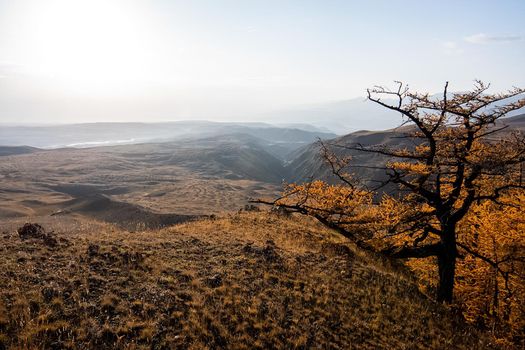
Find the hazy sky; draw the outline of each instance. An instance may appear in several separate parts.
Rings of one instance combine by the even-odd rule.
[[[95,121],[152,121],[186,119],[257,120],[267,112],[303,105],[348,99],[364,95],[366,88],[376,84],[388,84],[395,80],[404,80],[415,88],[436,92],[449,79],[454,90],[468,89],[476,78],[492,83],[495,90],[525,85],[525,1],[470,1],[316,0],[142,0],[0,0],[0,123],[39,123]]]

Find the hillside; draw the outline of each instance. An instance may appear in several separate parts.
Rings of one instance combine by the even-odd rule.
[[[362,129],[378,131],[390,128],[396,128],[399,124],[399,117],[390,111],[370,101],[364,96],[356,98],[315,104],[306,104],[287,109],[265,114],[265,120],[274,120],[282,122],[284,120],[297,123],[307,123],[336,133],[339,135],[350,133]],[[506,99],[506,102],[514,102],[518,100],[520,96]],[[511,116],[518,115],[524,111],[515,111],[508,114]],[[442,94],[434,94],[433,98],[440,98]],[[392,100],[384,99],[383,102],[395,102]]]
[[[306,181],[312,178],[317,179],[322,179],[332,183],[339,180],[331,174],[331,170],[322,158],[320,148],[318,144],[311,144],[294,152],[294,160],[286,166],[290,175],[289,182],[299,182]],[[350,171],[365,184],[370,186],[374,186],[375,182],[385,179],[385,175],[384,170],[376,168],[385,164],[388,158],[379,154],[375,154],[343,149],[342,148],[332,147],[331,149],[340,157],[351,156],[352,158]],[[402,131],[389,130],[385,131],[359,131],[327,141],[331,144],[346,146],[352,146],[358,144],[365,146],[369,146],[374,145],[392,147],[409,146],[407,138],[401,138],[403,135]]]
[[[326,180],[329,182],[337,182],[336,178],[332,176],[331,171],[325,164],[320,155],[320,150],[318,144],[310,144],[295,151],[290,155],[291,161],[287,166],[289,177],[286,179],[290,182],[301,182],[313,178]],[[358,144],[365,146],[374,146],[390,148],[396,148],[413,147],[412,141],[403,137],[405,133],[410,126],[405,126],[400,128],[382,131],[371,131],[363,130],[351,133],[328,141],[328,143],[345,146],[354,146]],[[334,152],[341,157],[346,156],[352,156],[351,170],[363,183],[372,187],[385,178],[384,170],[378,168],[384,165],[388,158],[382,155],[338,148],[333,148]],[[498,127],[505,125],[509,127],[504,132],[520,130],[518,131],[525,131],[525,114],[521,114],[503,119],[498,123]]]
[[[23,154],[32,153],[38,151],[38,149],[33,147],[25,146],[0,146],[0,156],[7,156]]]
[[[385,348],[408,349],[482,349],[490,347],[485,338],[468,327],[452,313],[420,293],[412,278],[401,269],[358,251],[321,226],[303,217],[286,218],[266,213],[241,213],[218,219],[185,223],[161,230],[130,233],[110,225],[70,218],[50,217],[40,219],[40,224],[53,234],[22,240],[15,230],[24,222],[22,218],[4,223],[0,240],[0,284],[4,286],[0,291],[0,348],[90,348],[289,349],[368,349]]]
[[[277,195],[281,187],[281,181],[287,173],[281,161],[265,150],[261,140],[245,134],[232,134],[167,143],[127,145],[81,149],[40,150],[32,153],[4,157],[0,163],[0,223],[3,218],[20,217],[82,215],[110,223],[114,223],[131,230],[136,226],[153,228],[179,222],[180,217],[209,215],[238,210],[246,204],[249,198]]]
[[[325,139],[336,137],[334,133],[320,131],[312,127],[297,125],[281,127],[263,123],[225,123],[205,121],[180,121],[176,122],[154,123],[96,123],[74,124],[39,126],[18,126],[0,125],[0,145],[19,146],[31,146],[43,148],[88,147],[161,142],[171,142],[191,138],[213,137],[228,134],[247,134],[270,143],[286,144],[289,148],[293,149],[314,141],[319,138]]]
[[[379,130],[397,126],[397,121],[390,112],[379,106],[370,102],[363,95],[363,97],[317,104],[307,104],[293,108],[272,113],[268,113],[265,117],[269,119],[284,120],[307,123],[317,126],[321,126],[338,134],[342,134],[356,131],[360,128],[366,128],[372,130]]]

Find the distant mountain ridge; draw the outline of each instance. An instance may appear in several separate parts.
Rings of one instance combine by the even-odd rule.
[[[142,135],[157,135],[161,131],[165,135],[173,135],[169,141],[161,138],[141,142],[129,142],[137,145],[116,144],[105,149],[109,152],[122,152],[134,157],[143,157],[153,166],[179,165],[204,176],[213,176],[230,180],[247,179],[273,184],[278,184],[282,182],[301,182],[313,179],[321,179],[330,182],[337,182],[321,157],[317,140],[322,139],[338,145],[362,144],[366,146],[381,145],[391,147],[408,146],[409,139],[399,137],[411,126],[380,131],[372,131],[360,130],[337,138],[334,134],[268,126],[264,124],[240,124],[200,122],[179,122],[163,124],[87,124],[60,126],[54,129],[20,129],[27,138],[33,133],[41,134],[71,132],[68,136],[82,134],[86,139],[106,127],[105,135],[116,134],[116,128],[122,131],[119,137],[128,137],[142,127]],[[352,155],[353,172],[367,185],[374,187],[374,181],[385,179],[384,171],[379,168],[389,159],[382,155],[338,149],[338,155]],[[33,153],[41,150],[33,147],[18,146],[14,147],[0,147],[0,156]],[[510,130],[525,130],[525,113],[504,119],[501,123],[508,125]],[[2,128],[0,135],[7,135],[6,131]]]
[[[307,123],[323,130],[329,130],[339,135],[343,135],[360,130],[369,130],[378,131],[385,130],[397,127],[400,121],[399,116],[387,109],[369,100],[365,96],[352,99],[300,106],[286,110],[270,113],[264,116],[269,120],[284,120],[288,123]],[[524,97],[519,95],[504,101],[505,103],[510,102],[514,102]],[[383,102],[395,104],[393,100],[384,99]],[[523,112],[515,111],[508,115],[513,116]],[[431,95],[437,99],[442,97],[442,94]]]
[[[102,123],[80,124],[45,126],[4,126],[0,128],[0,145],[11,146],[27,146],[43,148],[61,148],[68,147],[81,148],[101,146],[158,142],[167,142],[239,133],[248,134],[271,143],[284,145],[287,150],[295,149],[319,139],[327,139],[335,137],[334,133],[318,131],[314,128],[310,130],[304,130],[299,128],[279,127],[263,123],[223,123],[203,121],[181,121],[166,123]]]
[[[38,148],[27,146],[0,146],[0,156],[4,156],[17,155],[23,154],[32,153],[38,150]]]
[[[308,181],[312,179],[321,179],[333,183],[337,181],[320,155],[320,149],[318,144],[314,143],[294,151],[290,156],[293,160],[286,166],[289,176],[286,181],[293,182],[301,182]],[[362,144],[363,146],[382,145],[389,147],[400,147],[404,145],[410,147],[410,141],[402,137],[407,128],[412,127],[409,125],[402,128],[391,129],[382,131],[369,131],[363,130],[355,132],[329,140],[327,141],[332,144],[341,145]],[[378,183],[372,180],[382,181],[386,176],[383,170],[376,168],[385,164],[388,158],[379,154],[345,150],[340,148],[333,149],[340,156],[351,156],[353,160],[351,164],[355,166],[352,170],[358,179],[361,179],[363,183],[372,187]],[[500,121],[500,125],[508,125],[508,131],[517,130],[525,131],[525,114],[520,114],[514,116],[505,118]]]

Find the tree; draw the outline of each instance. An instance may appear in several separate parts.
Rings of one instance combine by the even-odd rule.
[[[467,216],[460,223],[458,229],[460,251],[473,252],[458,261],[458,276],[456,284],[457,295],[461,304],[464,308],[465,317],[471,321],[486,328],[490,328],[500,335],[512,335],[518,343],[521,338],[521,344],[525,345],[525,220],[523,213],[525,209],[525,192],[513,190],[507,193],[498,200],[499,204],[492,201],[482,201],[474,205]]]
[[[524,93],[525,89],[515,88],[505,93],[497,94],[488,93],[489,86],[477,80],[473,90],[465,93],[448,93],[448,82],[441,97],[411,92],[407,86],[398,82],[395,91],[378,86],[368,91],[368,100],[401,115],[406,131],[403,137],[412,141],[413,147],[366,146],[359,144],[345,145],[334,143],[321,143],[322,154],[336,176],[342,181],[340,186],[352,189],[344,194],[333,186],[319,184],[311,185],[291,185],[279,199],[271,202],[316,218],[366,248],[371,246],[364,241],[377,236],[378,226],[389,227],[384,237],[398,237],[396,245],[383,248],[382,252],[393,258],[419,258],[436,257],[438,270],[437,301],[452,303],[458,253],[493,262],[473,247],[464,244],[458,238],[458,226],[477,204],[485,201],[500,204],[501,197],[511,190],[523,190],[522,167],[525,157],[525,139],[521,133],[509,131],[501,121],[509,113],[525,106],[525,99],[508,100]],[[366,152],[385,156],[389,159],[384,168],[388,178],[380,185],[394,184],[398,190],[398,196],[385,196],[379,205],[362,199],[370,198],[351,175],[351,162],[338,156],[334,150]],[[461,234],[477,235],[475,230],[463,230]],[[339,194],[331,197],[327,191]]]
[[[458,255],[457,228],[459,223],[471,209],[474,203],[483,200],[497,202],[504,192],[516,188],[522,188],[522,165],[525,160],[525,139],[518,133],[503,133],[506,127],[497,122],[510,112],[525,107],[525,99],[505,103],[510,98],[522,94],[525,90],[517,88],[503,94],[487,94],[488,86],[477,80],[474,90],[466,93],[448,94],[448,82],[445,86],[442,98],[434,98],[427,94],[412,93],[400,82],[395,92],[379,87],[368,91],[369,100],[399,113],[416,127],[407,137],[412,137],[417,145],[414,149],[384,149],[357,145],[349,147],[365,152],[381,153],[396,160],[387,163],[388,181],[396,184],[409,193],[403,200],[420,209],[416,213],[404,216],[396,230],[403,232],[418,233],[413,246],[391,250],[388,254],[394,257],[418,257],[437,256],[439,279],[437,301],[452,302],[456,261]],[[394,105],[382,102],[381,96],[395,97],[398,103]],[[424,245],[425,240],[432,242]]]

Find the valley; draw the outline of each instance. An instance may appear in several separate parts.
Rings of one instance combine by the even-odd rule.
[[[269,154],[261,150],[242,149],[239,145],[221,144],[225,148],[202,146],[198,149],[171,144],[150,144],[82,149],[43,150],[21,155],[3,156],[0,160],[0,215],[3,219],[46,216],[82,215],[121,225],[129,229],[136,229],[135,225],[153,227],[176,223],[181,217],[204,216],[238,210],[246,204],[249,198],[276,195],[280,189],[279,181],[284,170],[279,161]],[[261,159],[266,162],[258,164]]]
[[[311,134],[277,128],[256,133],[226,132],[201,136],[189,135],[169,141],[93,147],[46,149],[24,146],[0,146],[0,261],[5,268],[0,273],[0,282],[7,287],[0,291],[0,334],[0,347],[32,345],[48,348],[239,348],[314,348],[315,343],[324,348],[417,348],[498,349],[492,339],[442,305],[436,304],[406,266],[361,249],[313,219],[298,215],[269,211],[249,205],[251,198],[277,198],[285,183],[309,181],[313,178],[335,183],[335,179],[321,157]],[[324,141],[328,144],[343,146],[412,147],[403,136],[408,127],[382,131],[361,131]],[[379,179],[385,174],[379,167],[389,159],[336,147],[339,156],[353,156],[350,170],[361,179]],[[510,131],[523,129],[525,115],[505,119]],[[27,222],[38,223],[26,237],[21,229]]]
[[[246,206],[251,198],[274,198],[281,192],[283,183],[320,179],[334,183],[338,182],[320,156],[319,146],[315,143],[315,133],[285,128],[251,128],[240,126],[249,129],[250,133],[215,131],[207,136],[199,137],[192,133],[183,135],[172,141],[85,148],[40,149],[28,146],[0,146],[0,220],[54,216],[83,216],[119,225],[130,230],[162,227],[190,219],[236,211]],[[369,154],[335,147],[337,154],[352,157],[350,171],[367,186],[372,187],[386,177],[381,167],[389,158],[376,154]],[[382,131],[360,131],[326,141],[334,145],[376,145],[380,147],[411,147],[403,137],[404,128]],[[505,119],[510,130],[524,130],[525,115]],[[383,190],[395,191],[394,187]],[[318,137],[330,135],[320,133]]]
[[[525,74],[519,73],[525,48],[525,1],[443,2],[348,1],[256,1],[0,0],[0,350],[319,350],[434,349],[525,350]]]

